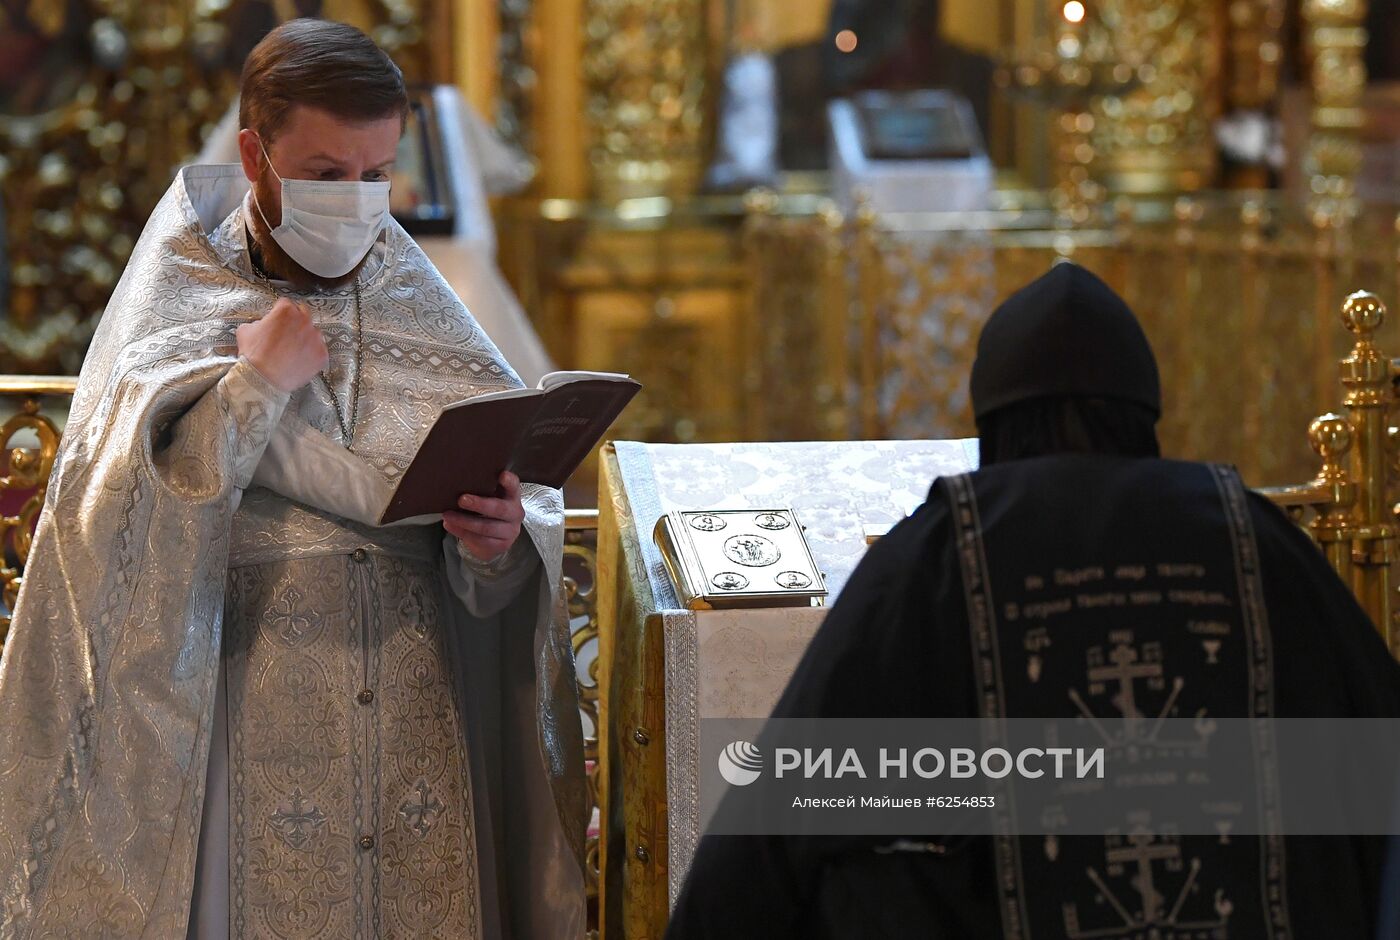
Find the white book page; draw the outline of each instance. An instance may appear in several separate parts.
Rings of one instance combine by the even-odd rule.
[[[537,384],[540,390],[548,392],[554,388],[574,382],[590,380],[597,380],[623,382],[631,381],[630,376],[622,373],[586,371],[557,371],[544,375]]]
[[[521,397],[531,397],[540,395],[541,391],[535,388],[521,387],[486,393],[468,398],[454,403],[445,407],[444,411],[483,401],[511,399]]]

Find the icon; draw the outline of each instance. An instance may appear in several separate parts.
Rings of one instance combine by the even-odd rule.
[[[739,573],[733,572],[721,572],[712,578],[712,584],[718,589],[731,591],[742,590],[749,585],[748,579]]]
[[[718,516],[710,514],[701,514],[691,518],[689,524],[694,528],[701,531],[711,532],[721,530],[727,526],[727,522],[722,518]]]
[[[723,548],[725,556],[735,563],[749,567],[764,567],[775,563],[780,558],[781,554],[776,544],[764,537],[752,534],[744,534],[731,537],[725,541]]]
[[[755,524],[761,528],[774,531],[781,530],[788,528],[791,523],[783,516],[776,513],[762,513],[755,517]]]
[[[778,574],[775,579],[777,584],[781,587],[789,589],[801,589],[810,586],[811,582],[811,578],[807,575],[801,572],[795,571],[785,571]]]
[[[748,741],[736,741],[725,747],[718,759],[718,765],[721,776],[732,786],[746,786],[757,780],[762,771],[762,758],[760,750]]]

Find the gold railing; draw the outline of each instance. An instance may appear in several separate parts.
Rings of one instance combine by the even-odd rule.
[[[8,450],[7,471],[0,479],[0,594],[3,598],[3,610],[0,614],[0,643],[7,632],[22,580],[23,567],[29,555],[34,527],[43,504],[60,437],[60,426],[42,411],[45,398],[71,398],[77,379],[60,376],[0,376],[0,397],[16,404],[16,411],[0,427],[0,446]]]
[[[584,757],[587,770],[588,824],[585,846],[585,870],[590,929],[596,929],[598,920],[599,872],[600,853],[597,812],[599,805],[599,720],[598,649],[597,558],[598,510],[566,510],[564,561],[564,580],[576,667],[576,674],[584,732]]]
[[[1323,466],[1309,484],[1269,489],[1264,492],[1310,532],[1330,562],[1371,617],[1393,653],[1398,652],[1393,589],[1397,531],[1392,485],[1396,477],[1400,430],[1390,425],[1391,409],[1400,403],[1395,386],[1400,367],[1382,354],[1373,338],[1385,323],[1386,308],[1374,294],[1360,291],[1349,296],[1341,307],[1341,321],[1356,340],[1350,352],[1340,363],[1340,383],[1344,390],[1341,412],[1322,415],[1309,424],[1308,440]]]

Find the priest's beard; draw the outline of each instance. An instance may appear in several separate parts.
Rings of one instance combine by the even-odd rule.
[[[332,278],[322,277],[309,271],[293,259],[273,238],[268,223],[262,216],[281,218],[280,192],[268,185],[265,173],[252,183],[252,189],[256,203],[247,214],[250,230],[254,239],[255,261],[260,269],[271,278],[290,282],[297,291],[310,292],[338,287],[349,283],[357,277],[369,257],[368,253],[346,274]]]

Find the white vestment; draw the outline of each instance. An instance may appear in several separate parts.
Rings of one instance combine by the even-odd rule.
[[[248,188],[237,166],[185,168],[153,214],[96,333],[74,400],[0,667],[0,850],[0,937],[184,937],[196,896],[196,935],[250,938],[425,936],[581,937],[583,770],[572,651],[561,596],[562,504],[558,490],[524,486],[525,526],[515,548],[492,566],[474,562],[432,518],[384,528],[372,524],[428,426],[447,403],[520,382],[413,241],[392,222],[353,288],[303,296],[331,350],[328,374],[287,396],[236,355],[235,328],[267,311],[282,291],[252,273],[240,203]],[[346,442],[334,405],[356,418]]]

